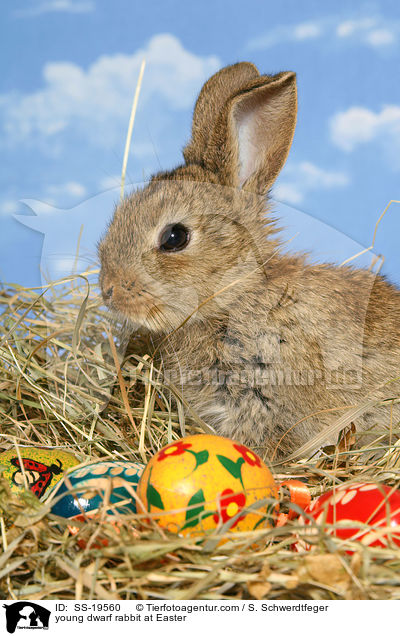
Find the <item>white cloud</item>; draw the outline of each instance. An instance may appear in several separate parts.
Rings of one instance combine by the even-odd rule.
[[[377,23],[376,19],[371,17],[349,20],[339,22],[336,28],[336,32],[337,36],[341,38],[350,37],[357,33],[362,32],[367,32],[375,27]]]
[[[304,192],[301,191],[298,184],[290,183],[284,183],[277,183],[274,188],[273,197],[280,201],[295,205],[301,203],[304,197]]]
[[[47,63],[43,70],[44,88],[28,94],[11,93],[0,95],[0,115],[4,122],[4,133],[9,143],[14,145],[25,140],[40,140],[47,139],[49,143],[62,133],[72,129],[81,138],[88,139],[93,145],[108,146],[124,138],[141,61],[144,57],[147,62],[139,105],[139,109],[160,101],[166,109],[178,110],[190,107],[203,81],[222,65],[216,56],[200,57],[186,50],[177,38],[169,34],[153,36],[146,48],[131,55],[118,54],[101,56],[86,70],[76,64],[68,62]],[[138,148],[137,151],[151,153],[153,148]]]
[[[20,212],[20,206],[19,206],[17,201],[9,199],[1,201],[0,204],[0,213],[5,215],[16,214],[19,210]]]
[[[336,35],[340,38],[352,38],[353,40],[368,44],[374,47],[383,47],[393,44],[397,38],[399,30],[399,24],[395,21],[389,22],[380,17],[368,17],[355,20],[347,20],[339,23],[336,28]]]
[[[80,198],[86,195],[86,187],[80,183],[74,181],[70,181],[65,183],[56,185],[51,185],[47,186],[47,192],[54,196],[67,196],[69,197]]]
[[[392,44],[396,41],[396,34],[388,29],[383,28],[381,29],[377,29],[373,30],[366,34],[365,38],[367,42],[373,46],[378,47],[384,46]]]
[[[102,191],[119,187],[121,184],[121,176],[120,174],[118,175],[112,175],[102,178],[99,183],[99,187]]]
[[[386,47],[395,43],[400,33],[400,22],[396,20],[390,20],[378,15],[372,16],[362,16],[345,20],[341,20],[335,16],[328,16],[322,19],[288,25],[278,25],[264,34],[251,40],[248,44],[249,48],[255,50],[269,48],[278,44],[290,42],[302,42],[324,37],[325,38],[336,39],[354,44],[362,44],[378,48]]]
[[[373,141],[389,146],[397,148],[398,153],[400,150],[400,106],[394,105],[387,105],[382,108],[381,111],[376,113],[364,107],[353,106],[346,111],[335,114],[330,121],[330,132],[333,143],[345,151],[349,152],[353,150],[361,144]]]
[[[269,48],[276,45],[292,41],[303,41],[317,38],[323,34],[325,27],[324,21],[320,20],[304,22],[293,25],[279,25],[262,35],[251,40],[248,44],[248,48],[254,50],[261,50]]]
[[[294,205],[302,203],[306,195],[313,191],[343,187],[349,184],[349,177],[345,174],[341,172],[325,170],[309,162],[304,161],[297,164],[290,164],[286,166],[279,182],[274,186],[273,198]]]
[[[315,22],[307,22],[305,23],[301,23],[295,26],[293,31],[294,39],[298,40],[302,40],[311,39],[318,37],[322,34],[323,29],[321,23]]]
[[[72,256],[61,257],[53,256],[51,264],[53,269],[59,276],[66,276],[72,273],[76,266],[76,271],[83,271],[85,268],[86,263],[85,263],[79,267],[75,257],[71,255]],[[49,261],[51,257],[50,254]]]
[[[94,2],[90,0],[83,1],[63,0],[49,0],[49,1],[24,9],[13,12],[15,17],[34,17],[48,13],[74,13],[76,14],[92,12],[95,8]]]

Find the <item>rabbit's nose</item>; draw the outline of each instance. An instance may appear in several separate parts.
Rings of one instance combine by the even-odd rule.
[[[104,301],[107,301],[111,299],[113,294],[114,288],[115,287],[111,286],[108,289],[104,290],[103,290],[102,294]]]

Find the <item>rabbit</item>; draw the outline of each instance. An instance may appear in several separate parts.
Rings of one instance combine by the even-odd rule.
[[[266,456],[284,459],[332,423],[349,408],[365,399],[392,400],[391,408],[381,405],[362,413],[355,422],[360,431],[374,429],[385,435],[400,418],[395,398],[399,395],[400,347],[400,291],[382,277],[366,270],[330,264],[310,264],[305,255],[283,253],[270,201],[271,188],[287,158],[294,134],[297,112],[296,76],[292,71],[262,76],[253,64],[244,62],[222,68],[203,85],[194,109],[191,139],[183,150],[184,164],[153,176],[147,185],[119,203],[98,249],[101,266],[99,280],[105,305],[134,331],[143,330],[150,335],[162,361],[165,377],[181,389],[185,403],[217,434],[234,438]]]

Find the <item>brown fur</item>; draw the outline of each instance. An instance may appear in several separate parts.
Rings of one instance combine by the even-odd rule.
[[[241,63],[221,70],[204,85],[195,107],[191,140],[184,150],[185,164],[174,170],[156,175],[144,189],[135,193],[118,207],[99,249],[101,266],[100,282],[106,302],[115,313],[128,320],[133,329],[147,329],[159,347],[165,372],[182,390],[184,398],[218,433],[239,439],[269,453],[279,444],[278,456],[295,450],[344,411],[327,411],[356,404],[368,395],[376,399],[395,397],[399,387],[395,383],[379,388],[384,382],[400,375],[400,292],[383,279],[363,270],[329,265],[309,265],[301,255],[281,255],[270,211],[265,211],[265,197],[284,163],[291,144],[296,120],[296,86],[293,72],[261,77],[253,64]],[[166,225],[180,222],[190,229],[191,239],[185,250],[169,253],[160,251],[157,241]],[[389,409],[377,408],[356,421],[362,428],[377,426],[384,431],[389,428]],[[296,425],[299,420],[322,411]],[[400,416],[394,407],[395,423]]]

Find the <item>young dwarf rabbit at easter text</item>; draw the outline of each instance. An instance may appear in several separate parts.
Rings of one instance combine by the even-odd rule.
[[[101,265],[100,281],[104,300],[113,312],[133,328],[148,330],[159,350],[167,378],[181,388],[184,399],[216,433],[245,442],[268,457],[276,450],[275,458],[293,452],[353,406],[367,399],[395,398],[399,393],[399,384],[385,382],[400,375],[400,292],[379,276],[349,267],[309,264],[303,256],[282,254],[265,198],[287,158],[296,123],[296,82],[294,72],[283,72],[273,76],[261,75],[251,63],[240,63],[224,68],[206,81],[195,106],[191,140],[183,151],[185,163],[173,170],[155,175],[146,186],[123,201],[117,208],[107,232],[99,246]],[[372,407],[355,420],[360,431],[376,426],[383,434],[399,421],[398,405]]]

